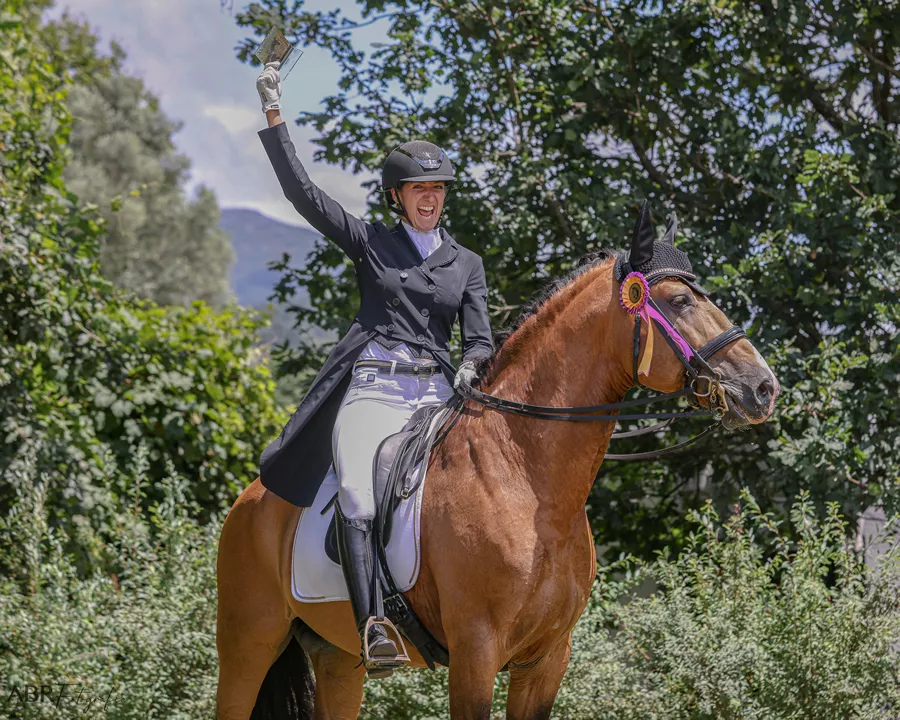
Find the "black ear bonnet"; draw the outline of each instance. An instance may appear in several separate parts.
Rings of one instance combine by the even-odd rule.
[[[636,271],[642,273],[651,287],[667,277],[676,277],[683,281],[695,291],[705,296],[711,293],[697,283],[697,279],[686,253],[674,247],[674,243],[677,230],[677,219],[674,213],[669,217],[664,237],[657,242],[650,222],[648,204],[644,201],[635,228],[630,250],[618,253],[615,268],[615,279],[621,283],[630,272]]]

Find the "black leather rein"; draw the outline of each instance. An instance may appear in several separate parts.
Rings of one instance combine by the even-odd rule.
[[[626,454],[605,454],[604,460],[642,460],[653,459],[677,452],[710,433],[720,425],[721,418],[727,408],[719,374],[707,364],[710,358],[733,342],[746,337],[744,330],[736,326],[731,327],[697,350],[691,349],[694,356],[688,359],[658,321],[654,320],[655,325],[685,367],[685,386],[680,390],[650,397],[592,406],[543,406],[512,401],[490,395],[461,382],[458,392],[464,397],[499,411],[539,419],[582,422],[597,421],[616,422],[624,420],[656,419],[665,421],[648,427],[613,434],[611,439],[623,439],[660,431],[677,419],[696,416],[714,416],[717,421],[690,439],[656,451]],[[695,410],[643,413],[608,414],[662,402],[684,397]],[[637,372],[640,343],[641,322],[638,314],[635,319],[633,362],[633,375],[636,385],[640,385]],[[701,380],[708,382],[708,390],[704,394],[698,391],[697,382]],[[709,407],[704,409],[698,402],[703,398],[707,399]],[[461,413],[464,401],[457,410]]]

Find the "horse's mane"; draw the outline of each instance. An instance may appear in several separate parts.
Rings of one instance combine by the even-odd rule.
[[[531,298],[527,305],[523,307],[513,322],[505,328],[493,333],[495,350],[492,354],[476,362],[477,377],[483,378],[488,370],[493,366],[496,359],[509,339],[526,321],[537,313],[552,297],[579,277],[612,258],[617,257],[618,251],[607,248],[603,248],[588,253],[580,258],[573,269],[565,275],[551,280]]]

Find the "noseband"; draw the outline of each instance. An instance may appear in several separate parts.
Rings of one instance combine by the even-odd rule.
[[[737,340],[746,338],[745,330],[737,326],[732,326],[696,350],[691,345],[665,318],[654,300],[648,298],[647,304],[654,312],[650,315],[651,321],[659,331],[685,369],[685,386],[681,391],[664,396],[658,396],[651,400],[656,401],[673,396],[685,396],[689,404],[697,410],[689,414],[711,414],[720,420],[727,409],[720,373],[709,365],[708,361],[718,352]],[[633,366],[633,378],[635,385],[640,386],[639,371],[639,358],[642,315],[636,314],[635,320]],[[706,392],[701,391],[698,384],[702,381],[706,383]],[[707,400],[707,408],[702,408],[699,402],[702,398]]]
[[[641,275],[646,294],[629,308],[623,299],[623,306],[635,319],[633,361],[633,377],[635,385],[640,386],[639,374],[645,372],[641,367],[649,368],[649,356],[642,367],[640,361],[641,321],[650,323],[646,353],[652,350],[651,334],[655,325],[685,369],[685,383],[683,389],[670,393],[661,393],[651,397],[593,406],[542,406],[510,401],[480,391],[463,382],[458,390],[463,397],[503,412],[547,420],[618,422],[624,420],[656,419],[664,421],[649,427],[613,434],[612,439],[623,439],[659,431],[676,419],[700,415],[715,417],[716,422],[689,440],[652,452],[625,454],[606,454],[604,459],[619,460],[651,459],[672,453],[694,442],[715,429],[727,409],[725,393],[720,374],[707,363],[715,354],[747,335],[740,327],[732,326],[696,350],[667,320],[649,294],[649,288]],[[674,412],[630,413],[611,415],[607,413],[651,405],[685,396],[693,410]],[[699,404],[704,399],[708,402],[706,409]],[[464,401],[459,404],[458,413],[462,411]],[[705,384],[705,390],[701,390],[700,384]]]

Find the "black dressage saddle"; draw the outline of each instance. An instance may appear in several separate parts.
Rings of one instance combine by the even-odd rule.
[[[435,414],[448,408],[446,404],[424,406],[415,411],[406,424],[399,432],[389,435],[378,445],[373,461],[374,492],[376,503],[376,525],[379,529],[384,547],[389,543],[393,523],[394,511],[402,501],[414,495],[424,478],[422,473],[415,482],[410,477],[414,468],[432,448],[434,436],[429,437],[427,431]],[[325,551],[331,561],[339,565],[335,523],[336,515],[328,526],[325,538]],[[326,513],[336,500],[336,495],[323,509],[322,514]],[[435,424],[435,432],[442,423]]]

